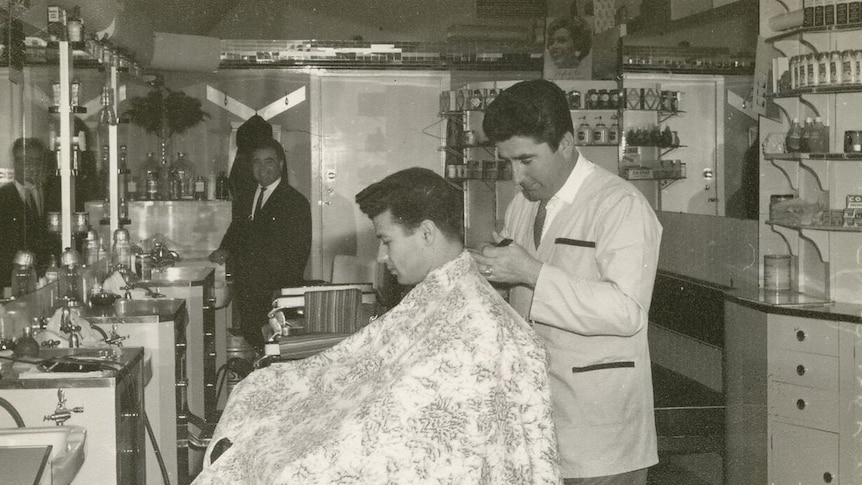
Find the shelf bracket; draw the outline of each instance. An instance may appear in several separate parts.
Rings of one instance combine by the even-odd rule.
[[[828,190],[829,163],[823,159],[818,159],[802,158],[799,162],[802,167],[810,171],[817,179],[820,189],[824,192]]]
[[[785,176],[789,183],[791,188],[794,192],[798,192],[798,182],[795,177],[792,177],[786,166],[791,165],[796,165],[792,162],[787,160],[774,159],[770,160],[771,164],[781,171]]]
[[[799,97],[799,102],[805,105],[811,109],[814,112],[815,116],[821,116],[816,106],[812,103],[806,99],[805,100],[804,94],[800,94]]]
[[[798,238],[799,232],[795,229],[785,227],[773,224],[769,227],[775,232],[780,235],[785,242],[792,256],[798,256]]]
[[[821,261],[825,263],[829,263],[829,233],[825,231],[812,230],[801,228],[800,227],[799,232],[801,236],[813,242],[817,249],[820,256]]]

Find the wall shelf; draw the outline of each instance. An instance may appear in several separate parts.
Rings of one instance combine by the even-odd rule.
[[[862,30],[862,24],[846,24],[844,25],[836,25],[812,27],[799,27],[785,31],[779,34],[766,38],[765,42],[770,43],[796,36],[801,36],[807,33],[831,33],[839,31],[858,30]]]

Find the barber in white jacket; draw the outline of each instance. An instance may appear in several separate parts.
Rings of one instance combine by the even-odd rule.
[[[500,158],[511,163],[514,180],[520,190],[506,211],[505,227],[499,236],[514,241],[506,247],[486,247],[475,258],[490,281],[511,284],[510,301],[544,339],[550,357],[551,387],[563,475],[567,484],[646,484],[647,468],[658,463],[650,360],[647,337],[648,313],[654,282],[662,229],[648,202],[634,186],[587,160],[576,150],[573,125],[564,92],[549,80],[524,81],[502,92],[486,110],[483,127],[487,137],[496,144]]]

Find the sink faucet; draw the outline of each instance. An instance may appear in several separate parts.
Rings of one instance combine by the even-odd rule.
[[[44,416],[43,421],[54,421],[57,426],[62,426],[65,422],[71,418],[72,413],[81,413],[85,410],[82,406],[78,406],[71,409],[67,409],[65,394],[63,389],[59,388],[57,393],[58,397],[58,403],[56,408],[52,414]]]
[[[147,297],[154,298],[163,298],[166,296],[153,290],[149,287],[145,285],[138,283],[133,282],[129,282],[126,286],[121,287],[120,289],[125,291],[124,296],[125,299],[132,299],[131,290],[137,288],[144,289]]]
[[[70,306],[64,306],[61,311],[60,325],[59,328],[62,332],[68,334],[68,340],[69,348],[80,348],[80,335],[77,333],[81,331],[81,326],[72,323]]]

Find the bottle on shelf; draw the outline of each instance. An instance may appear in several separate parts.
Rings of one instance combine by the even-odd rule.
[[[576,133],[576,145],[581,146],[585,146],[590,144],[593,137],[593,130],[586,121],[585,117],[580,117],[581,122],[578,127]]]
[[[126,183],[126,200],[133,201],[140,200],[139,185],[137,177],[131,173],[127,176]]]
[[[206,200],[216,200],[216,192],[217,178],[216,174],[214,170],[210,170],[210,171],[207,177],[207,195]],[[215,167],[216,165],[216,161],[214,158],[212,166]]]
[[[195,200],[207,200],[207,180],[202,176],[197,176],[194,181],[193,188],[193,194]]]
[[[825,153],[829,152],[829,130],[827,126],[822,123],[822,117],[815,117],[809,141],[809,151],[817,153]]]
[[[154,152],[148,152],[141,171],[144,192],[143,193],[144,200],[158,200],[158,183],[159,165],[154,156]]]
[[[219,200],[229,200],[229,182],[225,172],[221,171],[217,179],[216,184],[216,198]]]
[[[49,266],[46,269],[45,274],[46,282],[49,283],[59,280],[59,271],[58,258],[56,254],[52,254]]]
[[[170,168],[167,157],[163,157],[159,160],[158,179],[158,200],[164,200],[162,201],[170,200]]]
[[[174,171],[179,182],[179,192],[174,200],[188,199],[192,198],[192,181],[194,177],[193,171],[185,152],[178,152],[172,167],[172,174]]]
[[[810,141],[813,124],[813,118],[807,117],[805,121],[805,124],[802,128],[801,136],[800,141],[800,151],[803,153],[808,153],[811,151],[810,146]]]
[[[799,124],[798,118],[794,118],[787,133],[785,141],[786,151],[789,153],[798,153],[802,151],[801,148],[802,128]]]
[[[118,184],[119,200],[126,200],[127,194],[127,183],[129,172],[127,161],[127,145],[121,145],[119,150],[118,159]]]
[[[179,171],[176,169],[172,169],[170,176],[170,183],[169,200],[183,200],[183,181]]]

